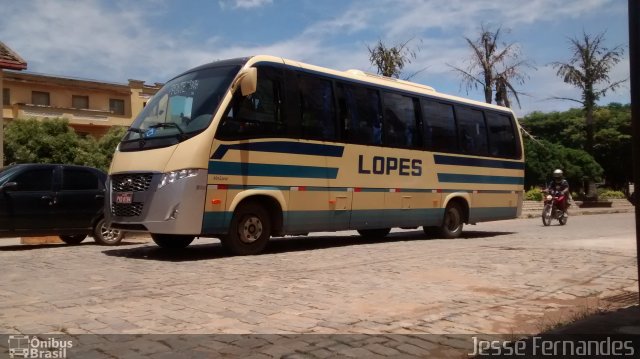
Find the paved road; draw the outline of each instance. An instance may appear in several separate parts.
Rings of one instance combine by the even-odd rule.
[[[127,333],[242,333],[267,334],[290,333],[387,333],[404,334],[427,333],[534,333],[544,329],[551,317],[560,310],[593,306],[593,298],[602,298],[624,291],[637,291],[637,278],[633,213],[571,217],[567,226],[543,227],[539,219],[522,219],[489,223],[466,227],[464,237],[456,240],[426,239],[419,230],[397,230],[384,240],[365,240],[350,232],[317,234],[311,237],[290,237],[273,240],[266,254],[248,257],[226,257],[216,240],[198,240],[184,251],[168,252],[150,243],[131,243],[117,247],[102,247],[89,243],[74,247],[63,245],[18,246],[0,244],[0,262],[3,268],[0,283],[0,333]]]

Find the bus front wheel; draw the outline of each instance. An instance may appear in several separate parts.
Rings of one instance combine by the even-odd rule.
[[[152,239],[158,246],[162,248],[173,249],[179,249],[187,247],[194,240],[194,236],[180,235],[158,234],[151,234]]]
[[[459,237],[462,231],[464,223],[463,222],[463,212],[459,204],[451,202],[446,207],[442,224],[439,229],[440,235],[444,238],[450,239]]]
[[[257,203],[250,203],[243,204],[237,208],[232,218],[228,235],[224,236],[222,240],[222,244],[231,254],[238,255],[253,255],[262,252],[266,246],[270,237],[271,229],[270,219],[265,209]]]

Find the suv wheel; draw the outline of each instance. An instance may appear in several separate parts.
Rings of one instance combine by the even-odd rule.
[[[81,243],[86,237],[86,235],[60,235],[59,238],[64,242],[67,244],[72,245],[76,245]]]
[[[107,227],[104,217],[97,221],[97,222],[93,230],[93,236],[96,243],[109,246],[118,245],[122,240],[124,236],[124,232],[119,230]]]

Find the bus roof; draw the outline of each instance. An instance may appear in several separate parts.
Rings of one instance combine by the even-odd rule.
[[[272,63],[281,66],[293,68],[316,74],[354,82],[389,88],[405,92],[443,99],[465,104],[487,108],[489,108],[500,111],[513,113],[510,108],[500,106],[453,95],[446,94],[438,92],[431,86],[369,73],[360,70],[352,69],[345,71],[341,71],[274,56],[266,55],[256,55],[254,56],[217,61],[199,66],[183,73],[187,73],[211,67],[226,66],[239,66],[250,67],[260,63]]]

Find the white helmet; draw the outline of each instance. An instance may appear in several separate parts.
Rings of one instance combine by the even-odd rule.
[[[554,170],[553,175],[554,178],[562,178],[563,176],[563,171],[559,169],[555,169],[557,170]]]

